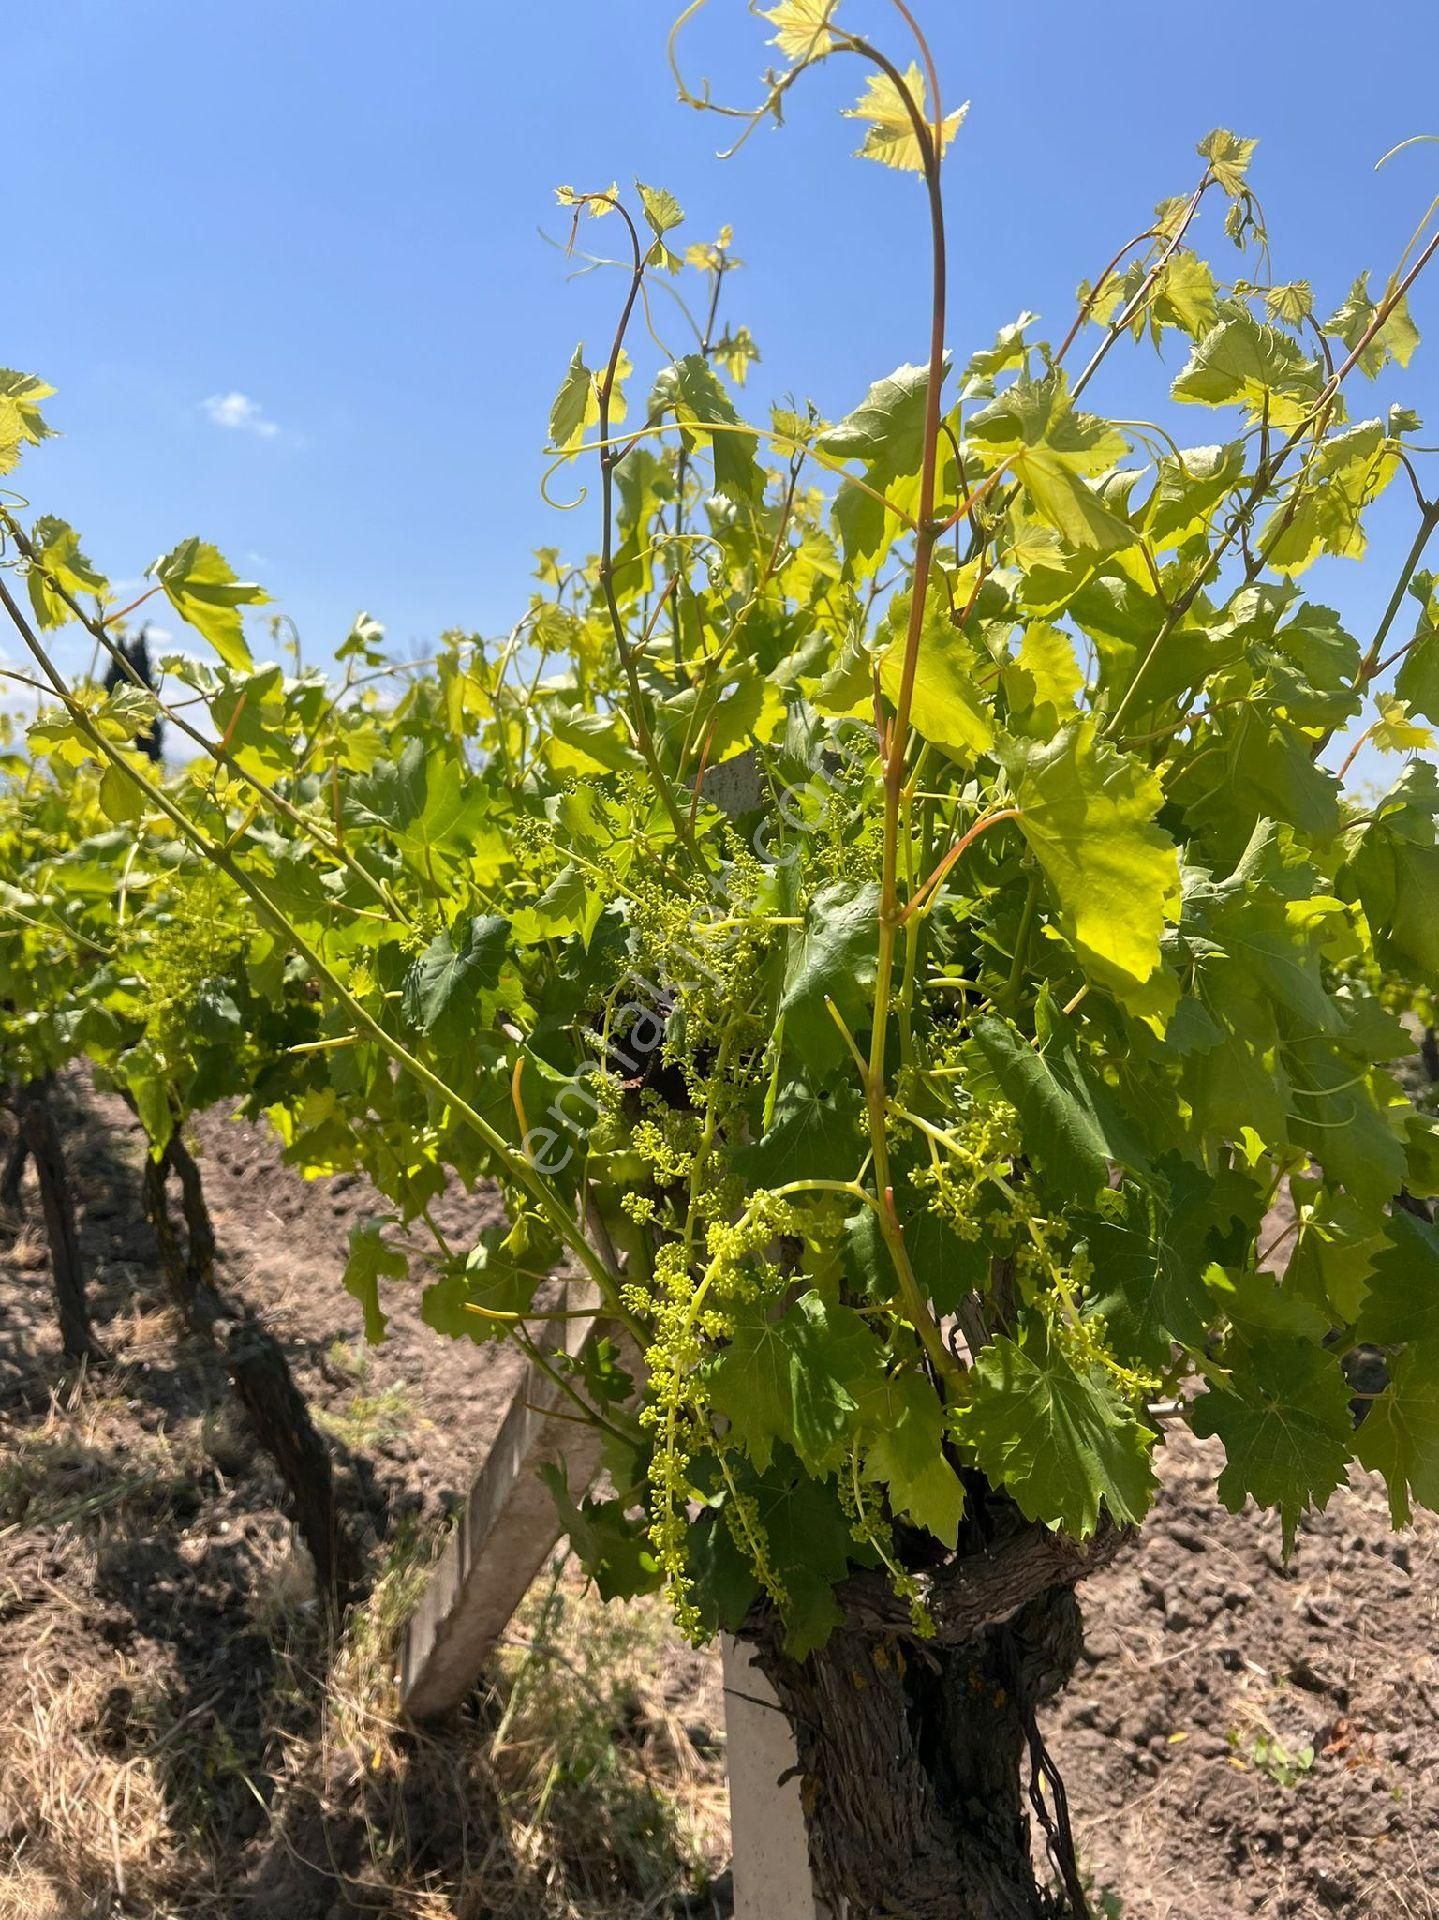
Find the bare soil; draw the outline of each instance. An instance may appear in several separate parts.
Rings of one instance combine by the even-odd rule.
[[[561,1575],[514,1628],[471,1708],[445,1736],[419,1735],[399,1724],[393,1677],[397,1632],[443,1529],[510,1402],[520,1369],[511,1349],[440,1339],[419,1318],[422,1278],[386,1288],[387,1339],[367,1349],[358,1305],[340,1286],[350,1224],[384,1209],[362,1179],[302,1180],[267,1130],[204,1114],[192,1132],[217,1235],[217,1288],[252,1311],[279,1341],[335,1460],[341,1500],[362,1538],[377,1589],[334,1643],[274,1467],[250,1439],[219,1357],[185,1331],[168,1302],[152,1233],[139,1208],[143,1139],[126,1106],[74,1073],[57,1087],[101,1364],[80,1376],[64,1368],[31,1178],[19,1231],[0,1234],[0,1920],[98,1920],[127,1914],[193,1920],[358,1920],[358,1915],[573,1920],[676,1912],[724,1866],[723,1718],[716,1664],[663,1642],[657,1607],[644,1605],[601,1627],[572,1574]],[[495,1195],[449,1195],[433,1211],[450,1245],[465,1246],[498,1215]]]
[[[1137,1550],[1083,1589],[1087,1651],[1074,1683],[1051,1713],[1045,1735],[1066,1780],[1082,1865],[1126,1920],[1225,1920],[1248,1913],[1292,1920],[1338,1914],[1363,1920],[1439,1914],[1439,1521],[1424,1513],[1404,1535],[1392,1533],[1382,1485],[1363,1473],[1305,1528],[1286,1566],[1277,1519],[1251,1509],[1235,1517],[1216,1509],[1212,1490],[1223,1450],[1179,1432],[1165,1449],[1163,1496]]]
[[[338,1285],[350,1224],[379,1208],[361,1180],[302,1181],[267,1132],[211,1113],[195,1129],[220,1250],[219,1281],[277,1335],[331,1446],[380,1584],[347,1643],[329,1642],[274,1471],[248,1440],[218,1360],[178,1330],[138,1204],[141,1141],[126,1108],[74,1074],[59,1089],[96,1330],[110,1360],[81,1381],[62,1368],[42,1242],[29,1222],[0,1249],[0,1920],[97,1920],[102,1915],[348,1920],[353,1916],[627,1916],[725,1912],[722,1718],[716,1662],[666,1638],[652,1609],[605,1626],[568,1577],[553,1581],[518,1624],[496,1680],[452,1734],[420,1740],[396,1723],[386,1664],[437,1528],[493,1434],[517,1375],[505,1349],[443,1342],[419,1322],[418,1287],[388,1289],[389,1338],[366,1350],[357,1306]],[[1236,1915],[1393,1920],[1439,1912],[1439,1522],[1393,1536],[1381,1487],[1362,1476],[1305,1530],[1288,1566],[1268,1515],[1215,1513],[1213,1449],[1178,1433],[1165,1451],[1163,1498],[1139,1548],[1084,1590],[1087,1655],[1044,1732],[1062,1774],[1096,1914],[1134,1920],[1229,1920]],[[440,1226],[460,1246],[494,1216],[490,1194],[445,1201]]]

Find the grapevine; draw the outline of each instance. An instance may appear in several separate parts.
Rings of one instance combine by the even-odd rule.
[[[921,359],[877,380],[842,421],[789,404],[747,420],[759,349],[730,317],[735,236],[681,245],[682,210],[663,190],[559,190],[579,234],[601,218],[623,228],[614,331],[574,355],[549,413],[550,497],[592,478],[589,552],[545,550],[536,593],[509,637],[450,634],[422,673],[392,664],[367,616],[339,647],[330,678],[254,659],[260,586],[238,580],[213,546],[182,540],[150,573],[208,652],[159,662],[159,688],[66,682],[49,636],[75,620],[121,658],[126,616],[77,534],[9,492],[0,503],[0,601],[47,698],[0,788],[0,1076],[18,1088],[83,1057],[134,1104],[155,1155],[193,1112],[220,1098],[268,1118],[309,1175],[363,1169],[390,1213],[353,1245],[345,1282],[380,1338],[386,1289],[425,1283],[424,1314],[439,1336],[511,1340],[562,1377],[574,1405],[604,1426],[613,1497],[586,1506],[592,1553],[636,1587],[664,1588],[682,1630],[771,1626],[796,1664],[844,1630],[855,1581],[881,1587],[929,1635],[944,1569],[993,1537],[994,1518],[1075,1544],[1077,1570],[1142,1522],[1156,1490],[1154,1455],[1177,1414],[1223,1445],[1220,1498],[1274,1509],[1286,1552],[1357,1462],[1384,1475],[1395,1525],[1439,1498],[1439,1123],[1394,1074],[1439,968],[1439,587],[1422,565],[1439,509],[1427,496],[1422,425],[1398,394],[1418,340],[1407,297],[1439,244],[1433,213],[1377,293],[1364,278],[1323,318],[1303,283],[1272,285],[1250,140],[1219,129],[1198,144],[1199,176],[1092,282],[1056,345],[1028,314],[963,359],[949,337],[943,169],[962,139],[922,37],[899,6],[910,46],[901,59],[844,25],[834,0],[782,0],[766,17],[780,62],[753,108],[724,107],[682,76],[690,103],[729,114],[742,141],[823,61],[865,68],[860,153],[914,188],[916,247],[926,250],[928,310],[915,317]],[[1360,560],[1378,497],[1407,475],[1421,523],[1375,634],[1354,634],[1302,581],[1321,556]],[[624,1331],[634,1358],[621,1391],[555,1347],[539,1288],[556,1272]],[[1197,409],[1217,443],[1184,445],[1120,403],[1125,344],[1158,348],[1178,437]],[[0,471],[42,460],[50,391],[32,375],[0,373]],[[497,1180],[510,1213],[473,1249],[435,1233],[431,1202],[451,1183]],[[695,345],[641,381],[648,300],[694,282]],[[142,749],[156,716],[201,742],[196,760],[158,771]],[[1345,785],[1357,741],[1391,756],[1393,781],[1377,798]],[[1387,1382],[1356,1424],[1347,1363],[1377,1351]],[[1280,1251],[1268,1214],[1288,1194],[1297,1220]],[[1193,249],[1218,214],[1219,265]]]

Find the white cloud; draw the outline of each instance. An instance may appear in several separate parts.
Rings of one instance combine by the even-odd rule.
[[[212,395],[200,404],[211,423],[220,428],[249,431],[263,438],[273,438],[280,432],[278,425],[268,418],[258,403],[239,391],[231,391],[224,394]]]

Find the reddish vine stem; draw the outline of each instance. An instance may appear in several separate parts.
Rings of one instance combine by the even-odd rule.
[[[1183,216],[1168,243],[1130,300],[1110,325],[1108,331],[1075,384],[1070,398],[1077,400],[1116,341],[1139,312],[1153,287],[1178,250],[1214,177],[1212,171],[1207,168],[1189,201]]]
[[[957,1384],[963,1370],[945,1345],[912,1269],[893,1197],[888,1152],[885,1064],[897,937],[901,918],[898,877],[902,801],[911,709],[933,557],[942,529],[934,518],[945,355],[947,265],[941,173],[942,121],[928,125],[897,67],[866,43],[850,38],[849,46],[872,60],[891,79],[910,119],[922,157],[929,213],[932,263],[929,355],[912,594],[893,723],[880,729],[885,804],[875,999],[865,1090],[876,1192],[885,1199],[879,1213],[881,1231],[898,1278],[900,1299],[938,1378]],[[911,19],[927,67],[933,70],[928,48]]]
[[[620,314],[606,367],[597,389],[602,522],[599,582],[632,702],[632,726],[638,746],[680,842],[697,862],[698,858],[691,830],[679,807],[668,778],[660,763],[646,716],[644,694],[619,609],[613,582],[614,470],[619,458],[610,444],[610,408],[622,348],[644,278],[645,264],[637,230],[628,211],[614,195],[598,194],[588,198],[618,210],[628,232],[634,259],[629,288]]]
[[[937,891],[956,863],[975,840],[992,826],[1004,821],[1019,818],[1022,811],[1017,807],[1009,807],[984,816],[973,825],[945,854],[929,877],[910,899],[900,916],[900,923],[905,924]]]
[[[1155,231],[1151,226],[1131,239],[1118,249],[1094,283],[1087,297],[1081,302],[1069,330],[1054,357],[1054,365],[1061,364],[1089,317],[1110,277],[1117,269],[1126,254],[1155,236]]]

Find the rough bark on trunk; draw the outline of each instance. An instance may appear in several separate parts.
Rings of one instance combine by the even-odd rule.
[[[1068,1682],[1081,1648],[1080,1613],[1073,1582],[1111,1559],[1126,1537],[1111,1528],[1083,1547],[1033,1528],[1017,1527],[1000,1544],[959,1558],[923,1581],[936,1632],[931,1639],[916,1638],[906,1609],[871,1575],[850,1580],[839,1592],[847,1621],[819,1652],[798,1663],[782,1654],[775,1620],[762,1615],[746,1630],[795,1732],[817,1891],[835,1914],[865,1920],[1088,1920],[1061,1784],[1037,1731],[1035,1710]],[[1042,1889],[1033,1870],[1028,1798],[1043,1827],[1054,1865],[1055,1891]]]
[[[275,1464],[289,1496],[295,1522],[315,1564],[318,1588],[336,1610],[342,1610],[360,1589],[362,1570],[358,1548],[339,1510],[329,1449],[315,1428],[282,1348],[248,1313],[224,1300],[214,1289],[215,1239],[199,1167],[178,1135],[173,1136],[160,1161],[148,1157],[143,1178],[144,1206],[155,1232],[171,1296],[191,1332],[221,1348],[230,1378],[257,1440]],[[186,1240],[182,1249],[167,1203],[167,1181],[172,1171],[179,1181]]]
[[[311,1420],[303,1397],[295,1385],[285,1354],[275,1339],[250,1321],[231,1326],[225,1349],[231,1380],[259,1441],[273,1459],[290,1496],[295,1522],[314,1560],[319,1589],[341,1611],[360,1588],[362,1568],[353,1536],[338,1510],[330,1453]]]
[[[142,1204],[154,1230],[171,1298],[191,1331],[203,1337],[212,1337],[217,1322],[226,1316],[227,1308],[213,1288],[215,1248],[214,1232],[198,1168],[178,1137],[173,1137],[159,1162],[147,1154],[142,1181]],[[167,1181],[172,1170],[179,1176],[186,1233],[183,1248],[175,1230],[167,1202]]]
[[[91,1331],[78,1236],[63,1147],[50,1105],[42,1088],[30,1088],[22,1097],[19,1109],[20,1138],[24,1151],[34,1162],[50,1254],[53,1283],[64,1352],[71,1359],[96,1358],[102,1352]]]
[[[3,1169],[0,1173],[0,1207],[10,1212],[18,1211],[20,1205],[24,1170],[29,1156],[23,1135],[17,1121],[17,1131],[7,1146]]]

